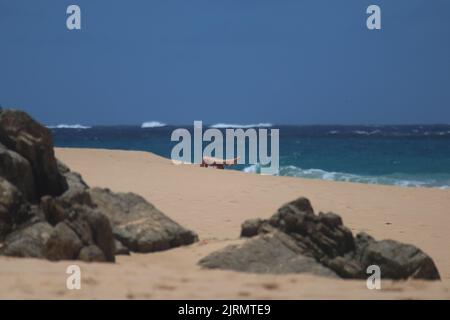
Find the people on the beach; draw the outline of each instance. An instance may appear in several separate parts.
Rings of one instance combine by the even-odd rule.
[[[201,162],[200,167],[213,167],[217,169],[223,169],[226,167],[224,166],[236,165],[238,160],[241,158],[237,157],[232,159],[223,159],[211,157],[203,157],[202,160],[202,164]]]

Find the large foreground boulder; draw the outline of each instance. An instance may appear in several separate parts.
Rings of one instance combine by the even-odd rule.
[[[300,198],[281,207],[269,220],[254,219],[243,222],[241,236],[251,238],[239,246],[230,246],[211,254],[200,260],[200,265],[209,268],[218,268],[249,272],[270,273],[292,273],[307,272],[320,275],[337,276],[344,278],[363,278],[368,277],[366,271],[369,266],[376,265],[380,267],[382,278],[397,279],[414,278],[432,280],[440,279],[439,273],[432,259],[417,247],[391,240],[377,241],[365,233],[361,233],[354,237],[351,231],[344,226],[340,216],[333,213],[320,213],[316,215],[308,199]]]
[[[131,251],[144,253],[165,250],[178,246],[190,244],[198,240],[197,234],[183,227],[165,215],[155,207],[139,195],[131,193],[114,193],[107,189],[94,188],[89,190],[90,195],[93,203],[99,210],[105,213],[111,222],[114,234],[117,240]]]

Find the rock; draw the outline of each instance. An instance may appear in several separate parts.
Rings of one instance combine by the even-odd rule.
[[[38,123],[25,113],[17,110],[0,110],[0,254],[46,258],[51,260],[76,259],[87,261],[115,261],[115,254],[129,254],[129,249],[140,252],[147,252],[163,250],[197,241],[197,234],[184,228],[166,216],[142,198],[134,194],[116,194],[106,190],[97,189],[91,190],[79,174],[70,170],[65,164],[55,158],[51,133],[48,129]]]
[[[130,250],[136,252],[150,252],[164,250],[183,245],[188,245],[198,240],[197,234],[181,226],[166,216],[140,196],[132,193],[114,193],[107,189],[94,188],[89,190],[89,193],[93,202],[101,212],[107,215],[112,224],[115,237]]]
[[[333,271],[323,266],[313,258],[302,255],[302,248],[298,247],[294,240],[287,235],[281,232],[266,234],[251,239],[238,246],[229,246],[217,252],[212,253],[199,261],[199,264],[204,267],[225,269],[248,272],[280,274],[309,272],[318,275],[332,277],[338,277]]]
[[[82,189],[76,188],[70,188],[62,196],[56,197],[45,196],[41,198],[41,203],[40,205],[46,215],[46,219],[50,224],[55,225],[60,222],[67,218],[67,214],[73,206],[86,206],[91,208],[95,207],[88,192]]]
[[[47,222],[35,222],[37,223],[23,225],[7,236],[0,250],[0,255],[19,257],[46,258],[46,244],[53,230],[53,229]]]
[[[24,112],[16,110],[2,110],[0,113],[0,142],[9,149],[19,154],[26,159],[27,159],[31,166],[34,178],[35,187],[35,191],[38,197],[46,195],[58,196],[62,194],[68,187],[65,179],[58,170],[56,160],[54,154],[52,137],[49,129],[41,125]]]
[[[258,218],[257,219],[253,219],[247,220],[242,224],[241,229],[241,237],[252,237],[258,234],[258,231],[262,224],[263,224],[263,220],[262,220]]]
[[[128,248],[124,246],[121,242],[116,239],[115,242],[115,255],[130,255],[130,252]]]
[[[81,250],[77,259],[87,262],[106,262],[106,259],[101,249],[94,245],[90,245],[83,248]]]
[[[405,244],[392,240],[383,240],[381,241],[373,241],[363,250],[361,258],[361,263],[364,269],[371,265],[378,265],[381,270],[381,278],[402,279],[413,278],[431,280],[440,280],[439,273],[432,259],[422,251],[413,245]]]
[[[13,185],[2,177],[0,177],[0,241],[5,238],[8,233],[12,231],[14,225],[19,224],[27,220],[31,213],[30,207],[26,202],[19,190]]]
[[[59,160],[57,160],[57,165],[59,173],[65,178],[68,186],[68,190],[75,190],[80,191],[85,190],[89,188],[85,181],[84,181],[79,173],[71,171],[64,163]]]
[[[432,259],[417,247],[390,240],[377,241],[370,236],[364,233],[359,234],[354,238],[351,231],[343,225],[342,218],[334,213],[320,213],[316,216],[308,199],[300,198],[283,206],[268,220],[253,219],[243,223],[241,235],[245,237],[252,237],[240,246],[230,246],[222,250],[215,252],[200,260],[200,265],[209,268],[217,268],[251,272],[277,273],[306,272],[322,275],[337,276],[344,278],[367,278],[366,269],[371,265],[378,265],[381,270],[381,277],[387,279],[403,279],[412,278],[432,280],[440,279],[439,273]]]
[[[109,220],[105,214],[98,210],[92,209],[86,210],[86,206],[85,209],[80,216],[81,220],[87,222],[91,228],[93,244],[95,244],[103,253],[105,261],[114,262],[115,260],[115,241],[111,225]]]
[[[35,186],[33,174],[30,163],[23,157],[19,154],[8,149],[0,143],[0,176],[7,180],[21,191],[21,192],[28,201],[32,202],[36,202]]]
[[[64,222],[59,222],[53,230],[46,244],[46,258],[50,260],[73,260],[77,258],[81,249],[83,245],[80,239],[76,233]]]

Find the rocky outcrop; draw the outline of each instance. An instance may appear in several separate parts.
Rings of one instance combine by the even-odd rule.
[[[351,231],[344,226],[340,216],[333,213],[320,213],[316,215],[308,199],[300,198],[283,206],[268,220],[254,219],[246,221],[242,224],[241,236],[251,238],[239,246],[231,246],[219,251],[215,252],[200,260],[200,265],[209,268],[217,268],[251,272],[273,273],[306,272],[329,276],[337,276],[343,278],[367,278],[366,270],[369,266],[376,265],[380,267],[382,278],[397,279],[414,278],[432,280],[440,279],[439,273],[432,259],[417,247],[391,240],[377,241],[365,233],[361,233],[354,237]]]
[[[115,262],[115,254],[127,254],[131,251],[144,252],[163,250],[197,241],[197,234],[180,226],[138,195],[114,193],[108,190],[98,189],[90,189],[79,174],[70,170],[67,166],[55,158],[51,135],[49,131],[23,112],[14,110],[0,110],[0,255],[23,257],[45,258],[52,260],[76,260],[106,262]]]
[[[111,222],[114,234],[117,240],[131,251],[144,253],[165,250],[178,246],[190,244],[198,240],[197,235],[190,230],[186,229],[168,217],[140,196],[132,193],[114,193],[107,189],[94,188],[89,190],[90,195],[93,203],[96,207],[107,215]]]

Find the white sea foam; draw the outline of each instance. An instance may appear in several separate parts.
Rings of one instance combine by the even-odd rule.
[[[357,130],[352,132],[359,135],[372,135],[377,134],[382,132],[380,130],[366,131],[361,130]]]
[[[359,183],[372,184],[395,185],[405,187],[432,187],[442,189],[450,189],[450,180],[441,181],[431,178],[426,179],[418,178],[397,174],[382,176],[378,176],[360,175],[348,173],[327,171],[320,169],[310,168],[312,169],[304,169],[291,165],[289,166],[284,166],[280,167],[279,174],[281,176],[288,176],[323,180],[334,181],[355,182]],[[243,171],[249,173],[260,173],[260,168],[259,164],[244,167]]]
[[[47,126],[47,128],[52,129],[89,129],[92,127],[90,126],[86,126],[79,124],[71,124],[73,125],[67,124],[58,124],[60,125],[51,126]]]
[[[243,171],[247,173],[260,173],[260,165],[258,164],[254,164],[244,168]]]
[[[150,122],[146,122],[142,123],[141,128],[154,128],[165,127],[166,125],[167,124],[157,121],[148,121]]]
[[[226,128],[244,128],[242,129],[249,128],[255,128],[268,127],[272,127],[273,125],[269,123],[248,124],[243,124],[245,125],[239,124],[232,124],[222,123],[218,123],[210,126],[212,128],[219,128],[217,129]]]

